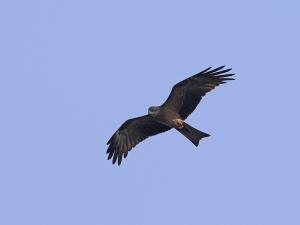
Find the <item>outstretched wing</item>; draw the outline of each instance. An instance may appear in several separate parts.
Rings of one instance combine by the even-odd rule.
[[[211,70],[211,67],[208,68],[178,83],[173,87],[171,92],[164,104],[161,106],[165,107],[169,107],[173,109],[178,112],[182,119],[186,119],[195,109],[201,100],[204,95],[208,92],[212,90],[217,86],[224,83],[229,80],[235,80],[230,77],[235,74],[226,74],[232,69],[224,69],[225,66],[222,66],[215,69]]]
[[[121,165],[122,157],[126,158],[129,151],[140,142],[141,142],[150,136],[152,136],[169,130],[170,128],[164,125],[157,122],[149,115],[144,116],[130,119],[123,123],[120,128],[116,131],[107,143],[109,146],[107,150],[108,160],[112,159],[113,165],[118,159],[118,165]]]

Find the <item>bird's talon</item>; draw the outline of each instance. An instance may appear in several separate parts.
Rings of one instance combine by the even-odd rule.
[[[174,121],[176,125],[179,129],[182,129],[184,127],[183,122],[183,120],[179,119],[175,119]]]

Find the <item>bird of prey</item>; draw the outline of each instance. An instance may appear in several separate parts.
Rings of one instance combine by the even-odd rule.
[[[235,80],[231,77],[235,74],[228,73],[231,69],[226,69],[222,66],[214,69],[210,67],[174,85],[166,101],[160,106],[151,106],[148,110],[148,114],[140,117],[130,119],[123,123],[119,129],[114,133],[107,143],[108,147],[107,152],[109,161],[112,157],[113,164],[117,161],[120,166],[123,157],[126,158],[129,151],[139,143],[149,137],[169,130],[173,128],[177,130],[196,146],[198,146],[199,142],[202,138],[210,136],[209,134],[200,131],[186,123],[185,120],[195,109],[205,94],[212,90],[217,86],[231,80]]]

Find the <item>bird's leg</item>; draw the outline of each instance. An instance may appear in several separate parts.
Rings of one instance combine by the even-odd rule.
[[[177,127],[177,128],[182,129],[184,126],[184,121],[181,119],[176,119],[172,120],[174,121]]]

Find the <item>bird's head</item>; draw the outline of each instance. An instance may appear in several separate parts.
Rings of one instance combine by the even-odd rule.
[[[152,106],[148,108],[148,114],[152,116],[156,116],[158,114],[160,107],[154,106]]]

